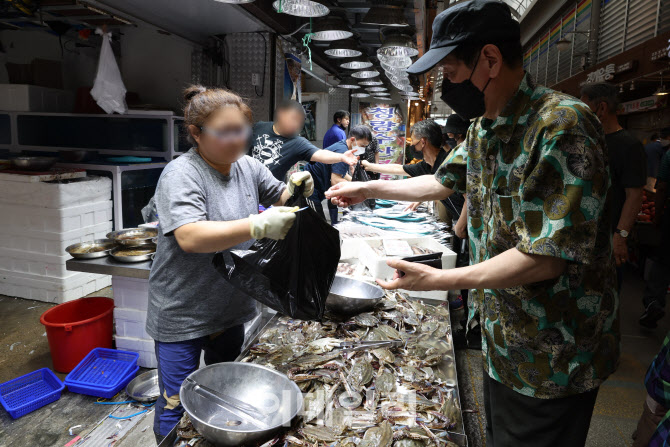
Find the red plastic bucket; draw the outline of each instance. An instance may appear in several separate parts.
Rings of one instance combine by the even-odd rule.
[[[54,368],[57,372],[68,373],[94,348],[112,348],[112,336],[114,299],[102,297],[90,297],[71,301],[55,306],[42,314],[40,322],[45,326]]]

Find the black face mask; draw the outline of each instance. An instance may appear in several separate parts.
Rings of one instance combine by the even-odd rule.
[[[490,81],[490,78],[482,91],[471,82],[471,77],[478,64],[479,56],[472,71],[469,79],[460,83],[451,83],[446,79],[443,81],[441,99],[450,107],[462,118],[466,120],[470,120],[482,116],[485,112],[485,106],[484,93]]]
[[[448,138],[446,141],[450,148],[454,148],[457,144],[457,142],[455,138]]]

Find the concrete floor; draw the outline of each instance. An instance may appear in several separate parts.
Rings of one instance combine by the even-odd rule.
[[[670,330],[670,315],[663,319],[658,329],[652,331],[641,329],[636,321],[643,310],[639,301],[644,283],[635,273],[627,272],[621,299],[622,331],[622,354],[621,363],[616,373],[601,387],[592,421],[587,446],[592,447],[606,447],[628,446],[632,444],[631,435],[635,428],[646,393],[643,384],[646,369],[657,352],[665,336]],[[111,411],[109,407],[94,404],[96,398],[65,392],[59,401],[16,420],[11,419],[7,413],[0,409],[0,447],[39,446],[63,446],[73,438],[66,432],[70,426],[82,424],[88,430],[94,427]],[[14,298],[0,295],[0,383],[43,367],[52,367],[48,344],[43,326],[39,322],[39,318],[52,304]],[[481,353],[474,351],[457,351],[457,361],[463,408],[478,411],[464,416],[470,447],[485,446],[483,438],[485,422],[481,397],[482,390]],[[143,417],[126,437],[115,442],[115,447],[155,446],[151,429],[153,413]],[[105,289],[94,296],[111,296],[111,289]],[[91,442],[76,445],[93,446]],[[57,374],[63,379],[65,374]]]

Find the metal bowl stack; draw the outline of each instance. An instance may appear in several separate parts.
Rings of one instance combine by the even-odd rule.
[[[110,251],[110,256],[116,260],[122,262],[137,262],[146,261],[152,259],[156,249],[155,240],[158,234],[158,230],[153,228],[131,228],[115,231],[107,234],[107,238],[111,240],[118,246]]]

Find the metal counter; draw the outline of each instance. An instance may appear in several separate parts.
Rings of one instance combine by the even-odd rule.
[[[119,276],[140,279],[148,279],[152,263],[152,261],[148,261],[133,263],[125,263],[117,261],[109,256],[106,257],[93,259],[71,259],[66,261],[66,266],[67,270],[72,271]]]
[[[449,343],[451,348],[448,354],[451,357],[452,361],[445,360],[437,367],[449,377],[453,377],[456,384],[454,388],[456,392],[455,395],[458,402],[458,406],[461,411],[460,432],[449,432],[453,442],[462,447],[468,447],[468,442],[465,433],[460,396],[453,343]],[[283,315],[275,314],[267,323],[263,328],[258,331],[257,335],[248,342],[245,348],[235,361],[240,361],[249,354],[249,346],[257,343],[259,339],[266,331],[279,326],[279,318]],[[157,447],[172,447],[178,439],[176,426]],[[439,300],[420,298],[422,299],[410,297],[412,299],[421,301],[427,304],[438,305],[443,302]],[[451,341],[451,327],[446,336]]]

